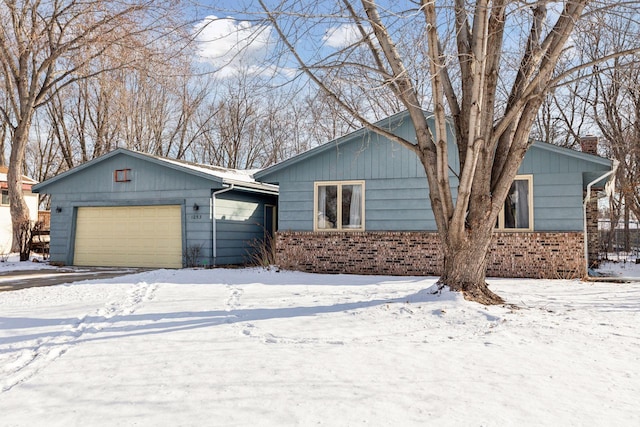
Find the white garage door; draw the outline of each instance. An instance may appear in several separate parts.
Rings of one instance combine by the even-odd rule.
[[[74,265],[85,266],[151,267],[182,268],[182,241],[181,206],[168,205],[164,206],[89,207],[78,207],[77,215],[74,260]]]

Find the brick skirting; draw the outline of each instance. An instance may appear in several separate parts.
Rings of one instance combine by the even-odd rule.
[[[442,268],[443,259],[437,234],[432,232],[333,232],[325,233],[278,231],[276,240],[277,260],[281,268],[318,273],[378,274],[387,275],[439,275]],[[531,232],[527,233],[494,233],[487,268],[487,277],[549,278],[580,278],[585,276],[583,237],[582,232]]]

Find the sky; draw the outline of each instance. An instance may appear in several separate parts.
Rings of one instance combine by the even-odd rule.
[[[217,74],[221,77],[227,77],[244,68],[254,72],[264,71],[263,64],[273,46],[273,29],[267,26],[237,19],[230,17],[218,17],[214,15],[209,15],[195,25],[194,30],[197,34],[198,52],[201,59],[209,63],[219,70]]]
[[[283,75],[291,78],[297,72],[293,68],[274,65],[267,65],[270,55],[274,53],[277,34],[271,26],[233,18],[229,16],[225,17],[219,17],[215,15],[209,15],[194,26],[199,55],[202,61],[208,63],[218,70],[216,74],[220,77],[229,77],[244,69],[251,74]],[[321,40],[328,49],[339,49],[351,44],[358,36],[355,24],[344,24],[327,27]]]
[[[273,27],[257,21],[255,15],[229,12],[235,8],[241,10],[242,6],[235,6],[224,1],[215,8],[219,11],[210,11],[194,25],[194,31],[201,61],[211,65],[217,70],[216,75],[223,78],[232,76],[242,71],[250,73],[291,78],[296,74],[297,64],[292,62],[281,64],[282,58],[275,58],[278,39],[278,35]],[[312,38],[320,43],[311,43],[317,48],[323,49],[325,53],[340,49],[354,42],[359,36],[354,24],[347,22],[342,23],[333,21],[319,26]],[[301,42],[299,46],[308,46]]]
[[[270,56],[276,47],[278,36],[274,28],[258,21],[264,16],[258,1],[228,0],[204,2],[197,11],[198,18],[194,28],[201,58],[218,69],[220,76],[230,76],[242,69],[248,70],[253,73],[283,73],[290,76],[293,72],[291,63],[286,66],[273,65],[274,61]],[[287,12],[296,17],[313,16],[314,27],[306,27],[303,36],[297,41],[296,46],[303,55],[326,54],[349,45],[359,37],[355,26],[344,10],[334,2],[318,2],[309,7],[309,3],[289,1],[287,5]],[[424,23],[424,18],[414,2],[404,1],[388,2],[384,0],[378,0],[377,4],[384,23],[389,27],[391,32],[398,30],[408,30],[406,26],[416,22]],[[530,25],[531,13],[515,7],[508,11],[508,21],[505,33],[505,51],[514,50],[519,52],[523,37],[529,36],[526,28]],[[443,6],[438,12],[439,26],[451,28],[452,15]],[[552,3],[549,7],[547,19],[550,25],[555,23],[561,3]],[[271,6],[281,1],[266,1],[267,5]],[[344,16],[336,20],[335,13],[340,13]],[[399,42],[397,34],[394,41]],[[298,29],[304,26],[296,24]],[[445,2],[439,2],[441,7]],[[264,66],[265,62],[272,64]],[[355,2],[356,8],[359,2]]]

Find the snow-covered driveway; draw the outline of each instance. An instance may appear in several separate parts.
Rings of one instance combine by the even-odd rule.
[[[436,279],[365,276],[331,276],[245,269],[237,270],[160,270],[107,280],[0,293],[0,424],[8,426],[222,425],[640,425],[640,329],[640,284],[586,284],[575,281],[491,280],[493,289],[521,308],[478,306],[450,293],[435,295],[425,292]]]
[[[91,280],[111,278],[148,270],[149,269],[135,268],[91,267],[71,267],[57,268],[45,266],[49,268],[31,269],[25,269],[14,271],[3,271],[0,268],[0,291],[9,291],[23,289],[31,287],[48,286],[84,280]]]

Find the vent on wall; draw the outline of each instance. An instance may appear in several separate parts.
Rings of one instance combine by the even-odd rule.
[[[131,169],[122,169],[118,170],[114,170],[114,181],[117,182],[127,182],[131,181],[130,177],[130,173]]]

